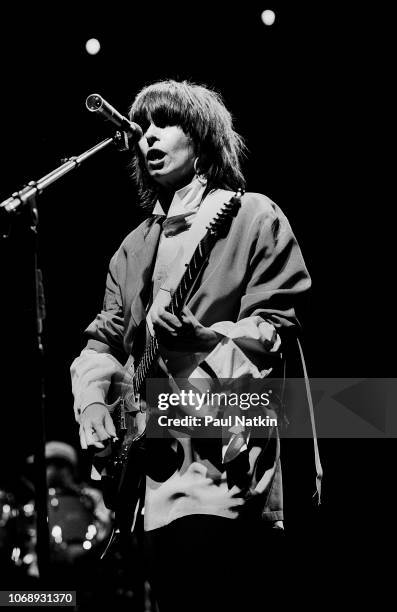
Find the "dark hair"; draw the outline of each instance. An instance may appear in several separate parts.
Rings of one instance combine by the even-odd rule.
[[[158,126],[177,125],[182,128],[185,133],[191,137],[199,160],[199,170],[206,175],[207,181],[206,193],[216,188],[235,190],[239,187],[244,187],[245,183],[240,164],[246,149],[243,139],[234,129],[232,117],[219,94],[205,86],[186,81],[165,80],[154,83],[142,89],[137,95],[130,109],[130,120],[139,124],[144,132],[151,120]],[[142,207],[152,208],[158,196],[159,187],[150,177],[139,152],[132,161],[133,176],[137,185]]]

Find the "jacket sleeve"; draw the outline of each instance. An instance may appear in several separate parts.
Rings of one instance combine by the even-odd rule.
[[[86,348],[94,350],[101,353],[108,353],[119,359],[123,360],[124,354],[123,342],[124,328],[124,313],[122,295],[118,279],[117,269],[122,263],[121,259],[125,256],[121,247],[111,259],[107,276],[104,300],[102,310],[84,332],[84,334],[88,341]]]
[[[122,297],[117,278],[117,260],[120,255],[120,250],[111,259],[107,276],[105,294],[102,310],[85,331],[85,335],[88,339],[87,346],[73,362],[71,366],[72,391],[74,396],[74,407],[75,419],[79,423],[81,414],[87,406],[95,402],[105,403],[112,376],[122,369],[119,359],[123,360],[123,337],[124,323]]]
[[[74,410],[76,422],[80,422],[80,417],[85,408],[92,403],[106,403],[106,397],[110,384],[112,376],[121,369],[121,365],[113,356],[106,352],[100,353],[92,349],[84,349],[81,353],[73,362],[70,369],[71,374],[72,388],[74,399]]]
[[[248,375],[258,379],[268,375],[272,370],[272,362],[269,358],[280,350],[283,329],[292,328],[298,324],[295,312],[295,306],[299,296],[310,288],[311,282],[298,244],[287,219],[280,209],[274,205],[265,213],[253,218],[253,226],[257,228],[253,239],[245,289],[242,296],[237,321],[221,321],[210,326],[224,337],[207,356],[205,360],[218,378],[235,378]]]

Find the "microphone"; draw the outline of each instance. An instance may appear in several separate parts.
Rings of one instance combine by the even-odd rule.
[[[101,116],[115,124],[118,129],[124,132],[128,135],[128,138],[136,142],[142,138],[143,134],[142,130],[138,124],[129,121],[126,117],[122,115],[111,105],[98,94],[92,94],[87,97],[85,104],[88,110],[100,114]]]

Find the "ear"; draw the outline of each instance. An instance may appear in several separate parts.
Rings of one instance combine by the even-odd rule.
[[[210,168],[211,164],[209,157],[206,151],[202,149],[201,150],[199,155],[200,161],[200,169],[202,173],[207,174]]]

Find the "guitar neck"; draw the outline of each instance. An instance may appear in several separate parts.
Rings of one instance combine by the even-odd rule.
[[[198,277],[199,273],[209,254],[216,240],[216,237],[207,232],[196,248],[177,288],[172,297],[169,309],[172,314],[179,315],[181,312],[191,290]]]
[[[197,246],[177,288],[172,297],[169,307],[170,312],[178,316],[181,312],[192,288],[196,281],[202,268],[208,257],[220,233],[220,228],[222,228],[224,234],[228,229],[228,223],[237,212],[240,206],[241,198],[243,191],[239,189],[235,196],[231,198],[230,202],[225,204],[223,210],[218,213],[213,221],[208,228],[206,233]],[[124,399],[127,401],[135,399],[135,396],[139,393],[148,374],[158,356],[159,349],[158,342],[156,337],[152,337],[145,350],[143,355],[140,360],[133,377],[131,384],[131,390],[127,392]]]
[[[178,315],[182,310],[190,291],[194,284],[202,267],[208,256],[216,239],[208,232],[197,246],[177,288],[172,297],[169,309],[172,313]],[[158,343],[156,337],[152,337],[145,350],[136,369],[132,382],[131,395],[136,395],[140,390],[153,364],[158,356]]]

